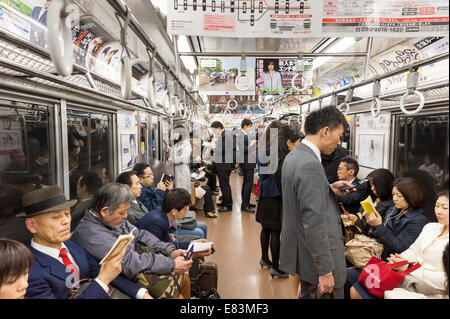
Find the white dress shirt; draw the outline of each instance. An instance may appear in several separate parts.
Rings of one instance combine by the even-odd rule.
[[[318,159],[320,163],[322,162],[321,155],[320,151],[315,144],[305,139],[303,139],[301,143],[305,144],[307,146],[312,149],[312,150]]]

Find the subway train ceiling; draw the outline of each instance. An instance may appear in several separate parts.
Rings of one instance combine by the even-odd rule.
[[[71,0],[77,5],[82,16],[92,16],[95,22],[118,42],[121,38],[121,30],[126,18],[126,8],[129,9],[131,21],[125,37],[130,57],[137,64],[148,70],[150,65],[147,47],[156,48],[159,57],[154,69],[155,81],[163,88],[167,85],[172,94],[178,90],[174,77],[178,78],[185,90],[201,105],[208,100],[205,96],[198,98],[199,74],[201,54],[216,54],[214,58],[225,58],[232,56],[236,59],[240,59],[242,53],[254,53],[246,59],[258,59],[257,52],[264,57],[274,56],[279,58],[286,53],[292,59],[302,58],[301,54],[318,54],[335,53],[339,56],[315,56],[312,65],[312,87],[319,88],[310,92],[310,96],[317,96],[352,83],[344,81],[339,82],[342,74],[352,73],[353,81],[358,81],[375,76],[442,53],[448,53],[448,6],[438,5],[446,2],[441,0],[431,1],[440,10],[444,10],[446,23],[439,25],[435,37],[427,36],[405,37],[406,33],[397,33],[403,37],[396,37],[394,32],[385,37],[330,37],[334,34],[312,32],[310,36],[306,35],[294,38],[250,36],[246,33],[241,37],[226,37],[206,36],[199,34],[173,35],[168,32],[168,16],[169,9],[176,3],[180,6],[193,3],[193,0],[109,0],[103,1],[81,0]],[[145,70],[140,74],[133,73],[133,92],[130,101],[147,95],[145,86],[141,80],[145,80]],[[420,51],[422,41],[435,45],[436,49],[432,52],[414,54],[412,51]],[[120,95],[120,79],[113,80],[102,77],[102,81],[110,82],[116,87],[114,95]],[[316,2],[290,1],[292,8],[297,3],[307,3],[317,11],[317,6],[322,0]],[[239,1],[198,1],[198,6],[202,3],[216,3],[218,5]],[[164,71],[168,66],[172,75],[166,84]],[[267,1],[263,3],[279,3],[285,6],[289,1]],[[256,103],[256,92],[252,98],[247,99],[248,103]],[[314,27],[317,23],[313,18],[308,23]],[[247,3],[261,3],[264,1],[243,1]],[[448,71],[444,76],[448,83]],[[407,12],[415,10],[407,7]],[[448,67],[448,57],[444,64]],[[6,46],[0,39],[0,45]],[[120,11],[120,18],[115,15]],[[48,73],[55,73],[53,69]],[[138,26],[132,25],[135,21]],[[188,55],[195,52],[194,56]]]

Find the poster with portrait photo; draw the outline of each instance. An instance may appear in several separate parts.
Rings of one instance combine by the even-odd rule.
[[[39,46],[39,47],[46,48],[48,47],[47,33],[47,11],[51,0],[16,0],[14,1],[0,1],[0,28],[6,30]]]
[[[137,147],[137,143],[136,134],[121,134],[121,166],[122,170],[125,170],[135,165],[137,160],[137,154],[138,152]]]
[[[292,86],[292,79],[297,73],[297,59],[286,59],[256,59],[255,77],[256,88],[256,92],[258,95],[262,91],[262,95],[279,95],[297,93]],[[313,59],[304,59],[304,67],[303,80],[299,77],[295,80],[295,86],[306,85],[307,88],[303,91],[299,93],[303,94],[312,94],[312,71]],[[305,84],[301,83],[304,79]]]
[[[385,134],[360,134],[359,137],[358,160],[359,165],[362,166],[371,168],[376,169],[383,167],[384,151],[384,144]]]
[[[20,132],[2,131],[0,133],[0,155],[8,155],[11,151],[19,149],[21,149],[20,136]]]

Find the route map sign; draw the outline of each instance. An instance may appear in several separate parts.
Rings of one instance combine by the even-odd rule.
[[[169,34],[178,34],[202,36],[241,37],[265,37],[286,38],[334,36],[338,37],[351,36],[373,36],[388,37],[411,36],[409,37],[447,35],[449,30],[449,7],[448,0],[295,0],[168,0],[167,30]]]

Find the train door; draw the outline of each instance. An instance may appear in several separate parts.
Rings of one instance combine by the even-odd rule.
[[[55,134],[55,105],[43,105],[31,104],[7,100],[0,100],[0,183],[2,188],[19,188],[22,192],[27,193],[40,188],[58,184],[59,179],[57,175],[57,166]]]
[[[143,112],[138,112],[140,113],[140,117],[139,126],[140,128],[138,132],[139,136],[138,135],[139,145],[139,161],[142,162],[148,162],[150,157],[149,148],[149,122],[148,118],[150,117],[150,114]]]
[[[111,120],[111,115],[67,108],[67,139],[69,163],[69,171],[70,199],[76,198],[76,187],[81,173],[85,171],[89,171],[97,173],[102,179],[103,184],[109,183],[113,177],[113,164],[112,147]]]
[[[394,157],[393,161],[394,175],[401,176],[408,170],[419,168],[428,172],[434,178],[435,184],[435,188],[438,189],[448,180],[449,162],[449,111],[446,109],[432,112],[424,112],[414,116],[400,115],[395,116],[396,134],[394,142]]]
[[[161,159],[164,163],[165,162],[169,159],[169,154],[166,150],[166,146],[172,146],[168,143],[170,143],[170,135],[171,125],[168,119],[164,118],[163,118],[160,123],[161,123],[160,132],[161,130],[161,139],[162,143],[161,148],[161,154],[162,154]]]
[[[150,137],[149,137],[151,141],[151,157],[156,160],[160,160],[160,154],[159,150],[160,146],[159,140],[160,142],[159,133],[159,120],[158,116],[153,116],[153,115],[149,118],[151,118],[150,127]]]

